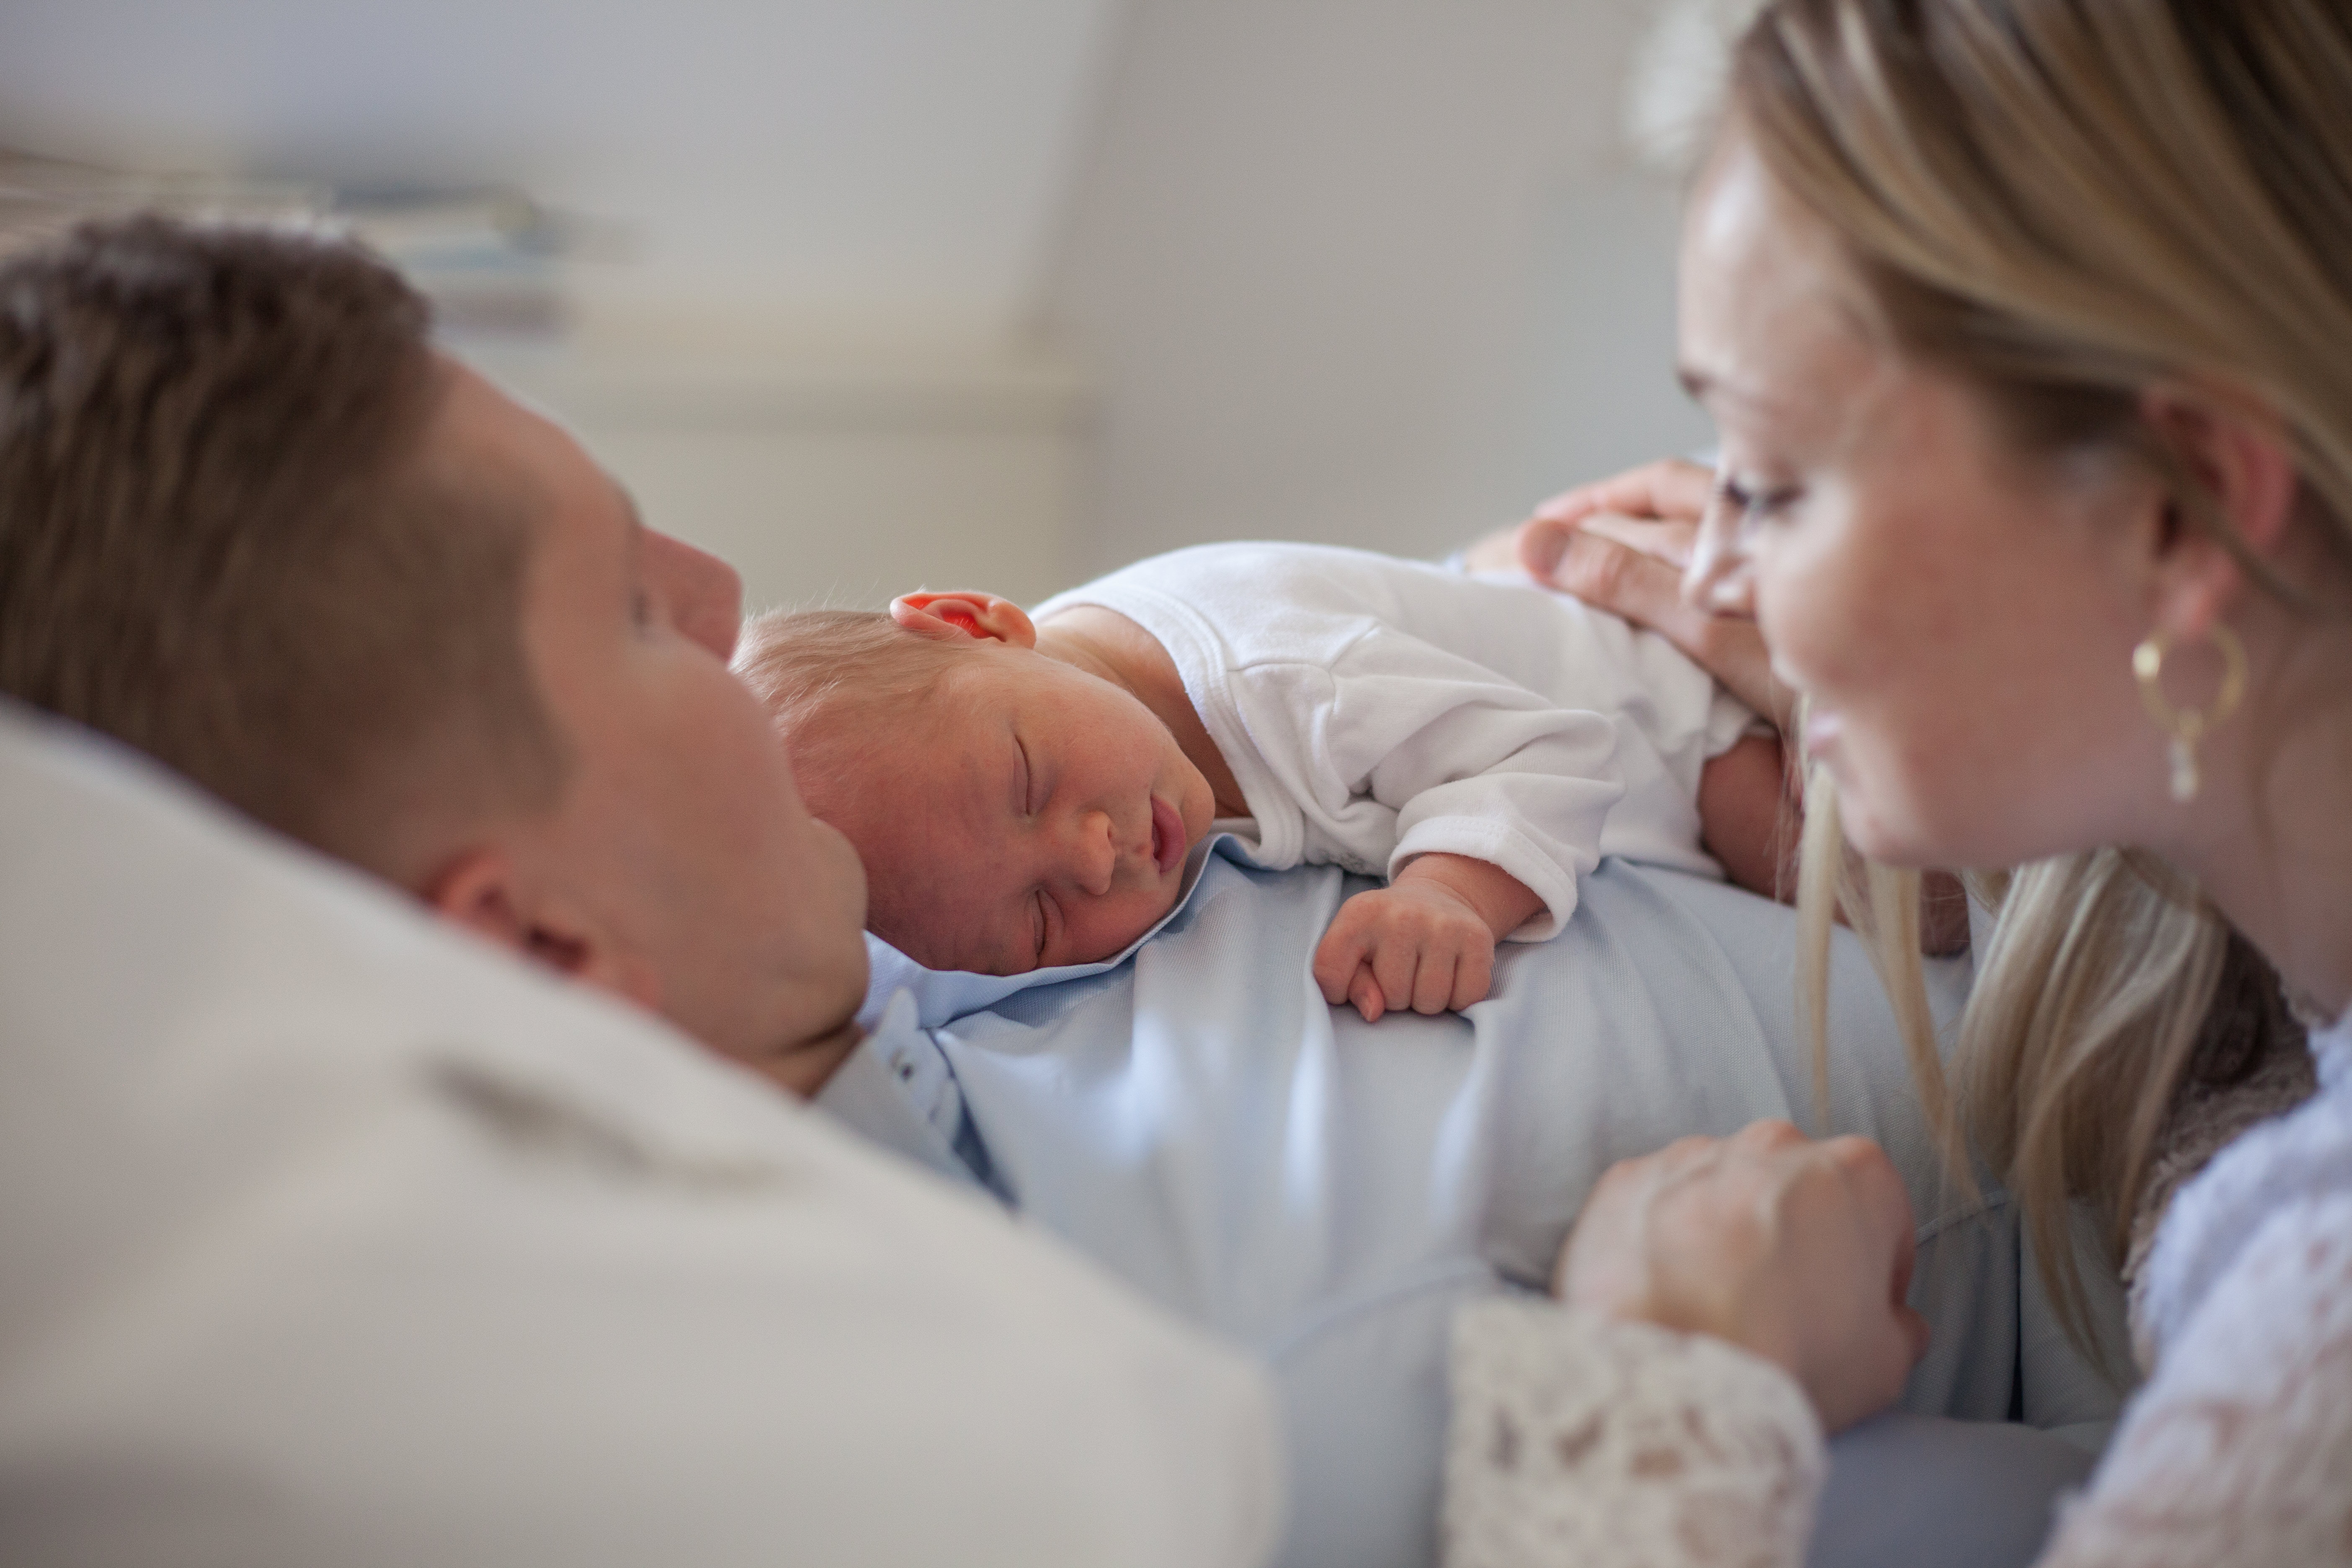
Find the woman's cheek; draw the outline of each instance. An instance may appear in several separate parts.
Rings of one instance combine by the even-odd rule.
[[[1835,647],[1837,633],[1819,598],[1820,582],[1803,555],[1788,539],[1762,541],[1753,551],[1755,612],[1777,675],[1807,699],[1819,696],[1826,654]]]

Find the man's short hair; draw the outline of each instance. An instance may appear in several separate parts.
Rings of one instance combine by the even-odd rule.
[[[396,273],[351,243],[284,229],[194,225],[147,216],[85,225],[58,243],[0,264],[0,689],[137,745],[264,823],[374,869],[404,814],[542,809],[557,796],[567,763],[531,677],[520,626],[532,504],[497,481],[428,460],[425,434],[448,387],[448,365],[432,352],[429,306]]]

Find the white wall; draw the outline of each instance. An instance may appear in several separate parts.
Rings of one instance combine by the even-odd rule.
[[[145,170],[287,174],[327,179],[511,183],[593,219],[613,242],[563,269],[573,328],[552,344],[460,343],[491,370],[571,423],[658,523],[738,563],[751,602],[875,604],[919,582],[962,582],[1038,598],[1066,581],[1084,403],[1071,369],[1024,338],[1119,0],[77,0],[0,5],[0,146]]]
[[[648,521],[731,561],[742,574],[751,607],[817,604],[871,608],[917,586],[980,588],[1034,603],[1066,584],[1085,406],[1081,386],[1060,361],[1003,350],[957,359],[937,350],[916,355],[678,352],[575,344],[559,351],[484,349],[473,357],[496,377],[561,416],[628,489]]]
[[[1672,193],[1621,153],[1622,84],[1653,0],[0,0],[0,144],[61,156],[164,167],[514,182],[616,226],[623,256],[571,267],[578,327],[562,344],[492,353],[493,368],[574,423],[658,521],[740,562],[754,600],[873,603],[916,581],[967,583],[1033,598],[1095,569],[1196,539],[1270,533],[1433,552],[1514,517],[1555,486],[1705,437],[1670,380]]]
[[[0,7],[0,143],[43,154],[161,168],[264,170],[336,177],[511,181],[619,226],[634,264],[588,271],[587,286],[634,297],[661,311],[840,337],[877,332],[897,338],[1001,334],[1029,301],[1117,0],[21,0]]]
[[[1622,85],[1652,7],[1635,0],[1136,0],[1103,93],[1104,110],[1048,292],[1047,321],[1088,364],[1102,406],[1087,493],[1093,523],[1081,565],[1097,567],[1190,541],[1242,535],[1303,537],[1423,553],[1512,518],[1552,488],[1706,437],[1672,379],[1673,191],[1622,152]]]

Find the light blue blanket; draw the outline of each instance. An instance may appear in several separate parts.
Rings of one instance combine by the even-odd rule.
[[[1826,1117],[1812,1113],[1810,1048],[1796,1020],[1792,913],[1722,884],[1610,860],[1584,882],[1574,920],[1554,941],[1503,947],[1492,997],[1458,1016],[1390,1016],[1373,1026],[1324,1003],[1309,974],[1310,956],[1339,902],[1368,884],[1329,868],[1264,872],[1231,839],[1211,846],[1186,900],[1155,934],[1113,963],[1004,979],[926,973],[877,943],[874,1002],[908,988],[950,1063],[988,1152],[1023,1208],[1161,1303],[1261,1354],[1275,1373],[1291,1431],[1290,1563],[1369,1565],[1431,1562],[1445,1410],[1444,1349],[1452,1310],[1476,1294],[1539,1285],[1586,1193],[1609,1163],[1692,1132],[1728,1132],[1759,1117],[1784,1116],[1812,1131],[1864,1132],[1885,1145],[1906,1174],[1921,1223],[1921,1263],[1913,1298],[1936,1331],[1904,1403],[1911,1412],[2058,1426],[2111,1419],[2118,1391],[2067,1348],[2041,1299],[2006,1195],[1948,1182],[1921,1120],[1891,1015],[1858,945],[1841,931],[1832,989],[1832,1089]],[[1966,963],[1932,966],[1939,1004],[1948,1011],[1965,985]]]

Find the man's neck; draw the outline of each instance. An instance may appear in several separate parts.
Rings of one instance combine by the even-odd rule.
[[[1037,652],[1095,675],[1131,693],[1168,728],[1185,754],[1210,783],[1220,816],[1244,816],[1250,812],[1237,781],[1185,690],[1180,671],[1162,645],[1131,619],[1099,606],[1081,605],[1062,611],[1037,628]]]

